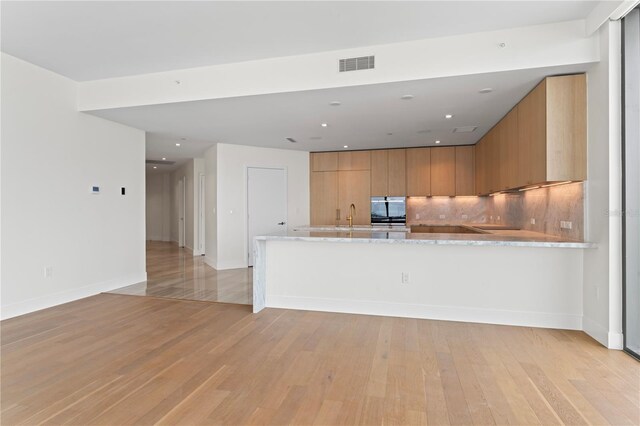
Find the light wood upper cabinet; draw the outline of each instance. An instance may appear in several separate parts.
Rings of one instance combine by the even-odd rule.
[[[322,152],[320,153],[310,153],[311,172],[332,171],[338,171],[338,152]]]
[[[371,151],[344,151],[338,153],[338,170],[344,171],[361,170],[370,170],[371,166]]]
[[[455,196],[455,147],[431,148],[431,195],[440,196]]]
[[[371,196],[406,196],[406,150],[402,149],[393,149],[391,150],[377,150],[371,151]]]
[[[431,148],[410,148],[406,150],[406,182],[407,196],[426,196],[431,195]]]
[[[370,171],[366,170],[358,171],[338,171],[338,201],[339,217],[338,224],[343,225],[348,225],[347,217],[349,216],[350,205],[354,204],[356,209],[353,221],[353,225],[369,225],[371,222],[370,214],[371,210],[370,175]]]
[[[587,176],[587,167],[586,120],[587,116],[586,97],[586,75],[576,75],[552,77],[546,79],[546,120],[547,124],[546,137],[547,159],[546,163],[547,181],[585,180]]]
[[[519,186],[558,181],[578,181],[585,180],[587,176],[586,157],[586,75],[574,75],[549,77],[544,80],[518,104],[518,134],[519,140],[518,169],[518,180]]]
[[[388,192],[389,166],[388,168],[388,150],[375,150],[371,152],[371,196],[386,196]]]
[[[475,195],[475,146],[457,146],[455,149],[455,195],[460,196]]]
[[[311,172],[310,180],[311,212],[311,225],[334,225],[338,223],[338,171],[331,171],[329,172]]]
[[[518,105],[503,118],[499,132],[500,158],[500,172],[499,189],[503,190],[517,187],[519,182],[518,167],[518,110]]]
[[[486,145],[486,137],[484,137],[475,145],[475,195],[482,195],[488,192],[487,178]]]
[[[388,196],[406,196],[406,149],[394,149],[388,151],[388,167],[389,171],[388,184]]]
[[[546,80],[544,80],[529,93],[518,105],[518,186],[524,186],[546,181]]]

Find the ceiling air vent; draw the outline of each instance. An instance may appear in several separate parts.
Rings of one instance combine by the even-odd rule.
[[[159,165],[171,165],[175,164],[175,161],[159,160],[146,160],[146,164]]]
[[[355,71],[359,70],[372,69],[375,67],[375,56],[364,56],[366,57],[348,58],[339,60],[339,72]]]
[[[453,133],[470,133],[476,130],[477,128],[477,126],[464,126],[460,127],[457,127],[453,129]]]
[[[292,143],[297,143],[297,141],[295,139],[288,137],[285,139]]]

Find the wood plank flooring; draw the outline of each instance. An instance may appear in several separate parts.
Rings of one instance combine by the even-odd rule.
[[[204,256],[198,256],[194,257],[189,249],[179,248],[175,243],[152,241],[147,241],[147,281],[115,290],[111,293],[147,296],[243,304],[252,304],[252,287],[253,269],[247,268],[224,270],[219,271],[204,263]]]
[[[1,420],[2,425],[29,424],[123,425],[130,424],[273,424],[277,425],[382,424],[479,424],[553,425],[558,424],[627,425],[640,424],[640,364],[623,352],[607,350],[582,332],[275,309],[267,309],[254,316],[249,306],[107,294],[96,296],[1,322]]]

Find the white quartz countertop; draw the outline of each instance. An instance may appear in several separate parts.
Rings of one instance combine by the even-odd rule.
[[[593,243],[567,240],[557,237],[535,232],[520,230],[510,230],[506,232],[498,230],[475,234],[450,233],[413,233],[407,232],[407,228],[399,227],[390,228],[386,227],[355,227],[350,231],[348,227],[316,227],[307,226],[295,228],[299,230],[264,236],[257,236],[256,240],[270,240],[326,242],[396,244],[441,245],[492,246],[549,247],[554,248],[593,248],[597,246]]]

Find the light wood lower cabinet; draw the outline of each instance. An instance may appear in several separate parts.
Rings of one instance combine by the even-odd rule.
[[[311,202],[311,225],[348,225],[349,206],[353,203],[356,207],[353,225],[370,225],[370,171],[344,171],[322,172],[311,172],[310,180]]]
[[[431,195],[436,196],[455,196],[455,188],[455,147],[442,147],[431,149]]]

